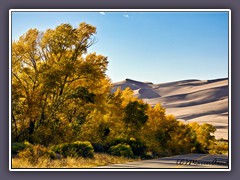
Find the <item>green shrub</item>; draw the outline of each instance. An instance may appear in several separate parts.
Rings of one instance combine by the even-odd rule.
[[[109,153],[113,155],[120,156],[122,156],[132,158],[134,157],[134,155],[131,148],[128,144],[122,143],[118,144],[114,146],[111,146],[109,150]]]
[[[12,143],[11,150],[12,154],[15,155],[17,154],[25,148],[27,146],[23,143],[18,142],[16,143]]]
[[[124,138],[115,138],[115,140],[114,138],[110,144],[110,146],[114,146],[118,144],[121,144],[122,142],[122,144],[126,143],[127,145],[128,141],[128,140]]]
[[[64,157],[79,157],[79,156],[87,158],[92,158],[94,155],[94,151],[93,147],[90,142],[86,141],[85,142],[79,141],[77,141],[73,143],[64,143],[56,146],[52,149],[54,152],[59,154],[63,156]]]
[[[27,160],[31,163],[33,164],[37,164],[41,158],[47,158],[56,159],[56,155],[53,151],[49,150],[45,147],[42,145],[32,145],[28,143],[25,143],[26,148],[19,152],[18,154],[20,158],[23,158]]]
[[[215,142],[214,146],[210,149],[209,153],[212,154],[227,154],[228,152],[228,142],[224,140],[219,140]]]
[[[146,153],[147,148],[142,140],[138,138],[137,139],[133,138],[128,139],[120,138],[116,138],[118,139],[114,139],[111,143],[111,146],[116,146],[118,144],[127,144],[131,147],[132,151],[135,156],[139,156],[143,157],[147,154]]]
[[[106,150],[104,146],[105,145],[103,145],[99,143],[92,143],[93,149],[94,147],[94,152],[106,152]]]

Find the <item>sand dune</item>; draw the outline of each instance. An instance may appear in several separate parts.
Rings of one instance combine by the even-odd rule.
[[[129,79],[113,84],[114,86],[112,90],[114,92],[118,88],[124,89],[129,86],[134,91],[134,95],[142,99],[146,102],[153,106],[157,103],[161,103],[166,109],[167,114],[173,114],[177,119],[186,123],[193,122],[204,123],[204,122],[213,124],[217,129],[215,134],[216,138],[221,138],[228,139],[228,81],[227,77],[222,79],[206,80],[199,80],[195,79],[187,80],[165,83],[158,84],[154,84],[150,82],[141,82]]]

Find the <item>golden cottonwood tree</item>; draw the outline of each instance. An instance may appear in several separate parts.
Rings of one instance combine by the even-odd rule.
[[[106,77],[105,73],[108,64],[107,57],[93,53],[87,55],[87,49],[95,42],[93,36],[96,32],[96,28],[91,25],[82,22],[77,29],[68,24],[62,24],[53,29],[49,29],[42,33],[36,29],[31,29],[16,41],[12,42],[12,133],[13,141],[19,141],[26,140],[43,144],[62,142],[71,139],[79,130],[79,126],[84,123],[86,117],[93,108],[95,103],[100,104],[101,99],[101,94],[105,94],[110,89],[110,82]]]
[[[209,151],[209,149],[213,148],[215,139],[215,136],[213,134],[216,130],[216,129],[213,125],[206,123],[204,123],[201,125],[195,122],[191,122],[193,123],[189,123],[189,127],[193,130],[194,130],[195,137],[198,143],[196,147],[196,150],[200,152],[205,153]]]

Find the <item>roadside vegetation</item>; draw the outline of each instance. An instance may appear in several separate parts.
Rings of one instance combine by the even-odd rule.
[[[228,140],[223,139],[219,139],[215,141],[213,145],[209,151],[210,154],[221,154],[228,155],[228,148],[229,150]]]
[[[77,168],[91,167],[113,163],[122,163],[127,161],[190,153],[217,153],[228,150],[227,145],[216,141],[213,134],[216,129],[211,125],[206,123],[201,125],[196,123],[184,124],[180,122],[172,115],[166,115],[165,108],[158,104],[153,107],[139,99],[133,96],[133,91],[129,88],[122,90],[118,88],[115,92],[111,91],[111,80],[106,75],[108,62],[107,57],[93,53],[87,53],[87,49],[95,43],[94,38],[97,28],[82,22],[77,29],[68,24],[62,24],[53,29],[49,29],[44,32],[40,32],[36,29],[31,29],[16,41],[12,42],[12,125],[12,168],[30,167],[39,168],[47,168],[66,167]]]

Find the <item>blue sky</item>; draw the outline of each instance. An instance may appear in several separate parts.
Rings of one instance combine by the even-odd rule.
[[[114,83],[128,78],[140,81],[149,81],[155,83],[160,83],[188,79],[200,79],[202,80],[228,77],[228,12],[12,12],[12,39],[16,40],[30,28],[36,28],[44,32],[48,28],[53,28],[62,23],[69,23],[76,28],[80,22],[85,22],[94,25],[97,29],[97,33],[95,36],[98,42],[90,48],[88,52],[94,52],[108,56],[109,64],[107,74]]]

